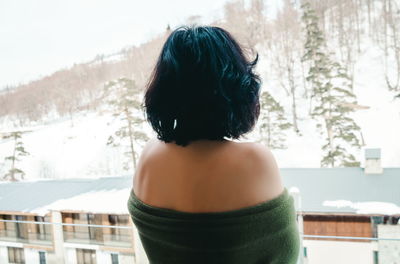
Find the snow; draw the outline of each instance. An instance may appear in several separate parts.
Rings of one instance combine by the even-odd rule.
[[[391,203],[381,202],[377,201],[359,202],[354,202],[347,200],[335,200],[331,201],[327,200],[323,202],[323,206],[333,207],[340,208],[347,207],[351,208],[355,210],[357,214],[374,214],[391,215],[400,214],[400,207],[395,204]]]
[[[107,138],[115,131],[119,124],[119,120],[112,122],[111,114],[91,112],[85,113],[75,113],[72,120],[66,117],[51,121],[47,119],[42,123],[36,123],[27,127],[17,128],[27,131],[23,136],[24,147],[31,155],[20,158],[23,160],[16,165],[26,172],[25,179],[52,178],[90,178],[106,176],[115,176],[128,174],[123,169],[124,154],[122,149],[106,146]],[[383,50],[365,36],[361,41],[361,53],[357,58],[354,68],[354,92],[357,97],[358,104],[368,108],[356,110],[352,116],[360,127],[366,144],[363,148],[381,148],[382,158],[381,163],[383,167],[400,167],[400,143],[398,139],[400,132],[400,100],[393,100],[394,93],[388,91],[384,77],[384,71]],[[286,149],[272,149],[279,167],[284,168],[319,168],[322,153],[321,146],[325,143],[320,133],[316,128],[316,122],[309,117],[309,101],[302,96],[304,92],[303,87],[299,86],[296,94],[298,118],[298,125],[302,135],[298,135],[291,129],[287,131]],[[287,119],[291,122],[291,102],[281,85],[276,70],[273,65],[273,54],[268,50],[260,50],[260,59],[257,69],[263,81],[263,89],[271,93],[280,104],[284,106]],[[4,162],[4,158],[12,153],[13,143],[11,139],[5,140],[0,140],[0,178],[9,168],[9,164]],[[13,131],[11,117],[5,117],[0,122],[0,133]],[[240,142],[256,141],[258,137],[257,127]],[[111,61],[123,59],[120,53],[105,55],[104,60]],[[364,167],[364,154],[363,150],[353,153]],[[150,138],[154,138],[155,134],[151,129],[148,123],[144,127]],[[395,69],[394,61],[389,61],[389,69]],[[141,146],[136,145],[137,153],[140,153]],[[51,112],[49,116],[55,118],[56,114]]]
[[[106,146],[107,138],[115,131],[119,124],[119,120],[113,121],[110,113],[86,112],[74,114],[73,120],[64,117],[51,122],[47,120],[43,125],[37,123],[33,126],[18,128],[29,131],[23,135],[24,147],[31,154],[23,158],[19,165],[26,174],[26,179],[49,178],[88,178],[104,176],[116,176],[128,173],[122,169],[124,157],[122,149]],[[382,51],[371,45],[367,46],[355,64],[354,90],[359,104],[370,108],[357,110],[353,115],[356,121],[361,127],[366,144],[365,148],[382,148],[382,167],[400,167],[400,144],[398,140],[400,133],[400,100],[394,101],[393,94],[387,90],[383,76],[383,70]],[[314,168],[320,167],[321,146],[325,142],[315,127],[316,123],[308,115],[309,102],[298,96],[298,123],[302,136],[297,135],[291,130],[287,131],[287,149],[272,149],[279,167],[286,168],[294,167],[303,168],[307,167]],[[267,74],[268,70],[265,58],[260,60],[260,64],[258,70],[263,78],[263,89],[267,90],[285,107],[288,120],[291,120],[290,113],[290,101],[285,93],[278,83],[276,77]],[[9,165],[4,162],[4,158],[12,153],[13,141],[9,139],[0,141],[0,175],[4,175]],[[255,141],[258,137],[258,131],[255,129],[240,141]],[[5,119],[0,123],[1,131],[11,131],[15,128]],[[156,136],[147,122],[144,127],[151,139]],[[355,154],[363,168],[364,162],[363,150]],[[140,154],[140,146],[135,147]]]
[[[291,188],[290,186],[289,193],[296,193],[296,194],[300,193],[300,191],[298,187],[294,186],[292,186]]]
[[[382,152],[381,163],[383,167],[400,167],[400,143],[398,139],[400,134],[400,100],[393,100],[395,93],[388,91],[384,77],[384,71],[383,51],[376,45],[364,39],[363,49],[354,66],[354,91],[359,105],[368,107],[368,109],[358,109],[350,115],[360,127],[365,143],[364,148],[381,148]],[[299,87],[296,96],[297,103],[298,125],[302,136],[296,135],[292,129],[287,131],[287,149],[273,149],[279,166],[288,168],[295,167],[301,168],[310,167],[320,167],[321,147],[325,142],[316,127],[316,122],[310,118],[308,112],[310,102],[302,97],[303,87]],[[272,58],[261,58],[258,67],[258,71],[263,79],[263,89],[269,92],[285,108],[287,120],[291,121],[291,100],[281,86],[280,81],[273,68],[264,61],[272,60]],[[351,151],[364,167],[364,153],[362,148],[360,151]]]
[[[72,126],[71,120],[67,119],[51,123],[45,126],[39,126],[32,128],[33,132],[22,134],[22,140],[25,148],[31,155],[23,157],[17,166],[26,173],[25,178],[27,179],[50,178],[54,179],[71,178],[93,178],[105,176],[115,176],[124,175],[129,173],[123,169],[123,162],[125,158],[123,154],[124,150],[120,147],[106,146],[107,138],[114,133],[121,121],[117,120],[113,121],[111,114],[107,113],[93,113],[80,113],[75,115]],[[13,143],[12,139],[0,141],[0,175],[3,175],[8,169],[8,164],[2,162],[4,158],[12,153]],[[134,146],[139,150],[139,146]]]
[[[42,207],[36,208],[29,211],[40,215],[44,215],[53,210],[56,211],[80,211],[94,213],[122,214],[129,214],[126,202],[119,202],[122,201],[126,201],[128,200],[131,188],[126,188],[124,189],[113,190],[105,191],[97,191],[89,192],[82,194],[66,199],[61,199]]]
[[[383,52],[376,47],[369,46],[361,58],[357,61],[355,75],[355,91],[360,105],[370,106],[370,109],[360,110],[353,115],[363,131],[363,135],[368,147],[376,147],[382,149],[382,167],[400,167],[400,144],[399,140],[400,130],[400,100],[393,100],[394,93],[388,91],[385,83],[383,69]]]

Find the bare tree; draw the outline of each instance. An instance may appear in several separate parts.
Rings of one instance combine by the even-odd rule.
[[[291,102],[292,122],[293,128],[296,133],[299,133],[297,109],[296,104],[297,87],[301,81],[301,76],[298,75],[301,64],[300,58],[303,51],[302,43],[299,41],[302,37],[300,33],[301,29],[301,23],[298,12],[293,6],[290,0],[285,0],[282,11],[278,12],[274,27],[275,30],[273,36],[272,49],[274,68],[277,72],[282,87],[290,98]]]

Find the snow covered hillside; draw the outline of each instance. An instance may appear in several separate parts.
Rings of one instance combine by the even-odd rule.
[[[355,66],[354,87],[354,92],[357,97],[359,105],[368,107],[368,109],[361,109],[357,110],[353,113],[353,117],[361,129],[366,148],[381,148],[382,154],[382,167],[400,167],[400,100],[393,100],[393,93],[389,92],[385,86],[383,67],[382,51],[372,45],[366,47]],[[319,163],[321,152],[322,138],[316,130],[315,122],[309,118],[308,112],[308,102],[300,97],[298,106],[300,123],[299,124],[300,130],[303,136],[298,136],[290,129],[288,136],[288,149],[284,150],[274,150],[278,162],[281,167],[320,167]],[[277,81],[266,79],[264,84],[286,109],[290,109],[290,101],[279,87]],[[364,156],[363,148],[356,158],[361,161],[361,166],[363,166]]]
[[[245,6],[243,1],[231,1],[225,5],[223,19],[215,21],[214,25],[221,26],[234,34],[245,46],[254,47],[261,57],[256,70],[261,76],[263,84],[262,90],[268,92],[283,108],[283,114],[287,122],[298,125],[299,134],[291,128],[283,131],[272,121],[267,126],[277,133],[267,136],[276,140],[280,131],[284,135],[282,143],[287,149],[272,149],[280,168],[316,168],[321,166],[321,158],[327,157],[321,148],[329,141],[332,154],[334,145],[342,147],[364,166],[364,148],[381,148],[383,167],[400,167],[400,98],[393,99],[400,91],[400,53],[396,53],[400,44],[397,37],[400,9],[382,6],[381,1],[326,1],[326,5],[319,5],[317,1],[313,1],[326,44],[320,53],[333,54],[335,62],[340,62],[349,72],[346,78],[352,81],[351,92],[355,94],[357,103],[350,103],[355,111],[335,112],[345,100],[338,103],[318,117],[326,124],[334,119],[341,121],[351,119],[362,129],[349,131],[352,127],[338,124],[335,129],[323,127],[324,135],[317,128],[317,121],[311,118],[311,98],[316,98],[313,89],[316,85],[310,83],[310,60],[303,63],[301,59],[306,52],[306,36],[314,34],[306,34],[302,17],[304,10],[297,6],[297,1],[283,1],[283,5],[274,18],[266,17],[256,0]],[[22,157],[15,167],[25,172],[25,179],[50,178],[90,178],[106,176],[134,175],[133,169],[124,170],[126,148],[107,145],[108,139],[121,125],[120,120],[115,120],[101,97],[103,84],[121,76],[132,78],[139,92],[144,87],[162,44],[171,31],[169,27],[161,36],[139,46],[106,56],[98,56],[93,61],[76,65],[69,69],[63,69],[50,76],[3,92],[0,96],[0,180],[10,169],[10,160],[15,148],[13,139],[1,138],[9,131],[24,130],[21,141],[29,155]],[[334,142],[333,138],[348,137],[356,135],[362,143],[351,149],[341,141]],[[259,121],[256,127],[243,141],[257,141],[266,135],[259,135]],[[149,124],[145,124],[143,129],[150,139],[156,137]],[[138,158],[143,144],[136,144],[134,148]],[[336,98],[334,93],[323,98]],[[116,98],[126,98],[112,92]]]
[[[87,113],[83,112],[75,116],[71,125],[71,119],[61,119],[46,125],[31,127],[32,132],[24,134],[22,139],[26,150],[31,154],[22,158],[19,167],[26,172],[25,179],[48,178],[69,178],[115,176],[125,175],[134,172],[122,170],[124,157],[121,148],[106,146],[107,139],[118,127],[118,120],[113,121],[111,114],[92,112]],[[354,118],[361,128],[366,147],[376,147],[382,149],[382,167],[400,167],[400,101],[392,100],[393,95],[384,88],[381,55],[379,51],[373,47],[369,47],[365,51],[356,65],[355,76],[355,91],[360,105],[370,108],[357,110],[354,114]],[[297,135],[290,129],[288,133],[287,149],[281,150],[272,150],[280,167],[320,167],[320,148],[322,140],[317,131],[313,120],[308,117],[308,102],[299,100],[299,125],[302,136]],[[5,157],[11,154],[13,146],[13,140],[2,140],[0,144],[0,174],[4,174],[8,168],[6,163],[3,163]],[[285,100],[285,95],[278,93],[282,90],[275,88],[273,79],[265,78],[264,84],[286,109],[289,109],[289,100]],[[2,131],[12,130],[13,128],[3,120],[1,124]],[[257,139],[257,129],[247,136],[250,141]],[[147,123],[146,130],[152,137],[156,137]],[[359,151],[357,158],[363,163],[363,151]],[[140,154],[140,145],[135,147]]]
[[[22,139],[25,149],[31,154],[22,158],[18,166],[26,173],[25,179],[48,178],[73,178],[113,176],[119,176],[129,174],[123,168],[124,155],[121,147],[114,147],[106,145],[108,137],[113,134],[119,124],[119,120],[114,120],[110,113],[103,114],[91,112],[92,113],[81,113],[76,116],[73,121],[73,126],[70,119],[64,119],[42,126],[32,127],[28,129],[33,131],[23,134]],[[5,157],[12,154],[13,146],[13,140],[4,140],[0,142],[0,175],[4,175],[9,165],[8,163],[2,163]],[[13,128],[7,126],[3,123],[1,127],[10,130]]]

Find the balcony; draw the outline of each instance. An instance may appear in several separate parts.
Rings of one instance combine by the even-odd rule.
[[[133,238],[130,230],[120,230],[120,234],[112,234],[102,233],[108,230],[101,230],[101,228],[95,228],[91,227],[91,229],[97,229],[99,230],[93,230],[95,233],[89,232],[77,232],[65,231],[63,232],[64,236],[64,242],[83,244],[89,244],[100,245],[104,246],[115,247],[132,248],[132,244]]]
[[[51,246],[52,244],[52,240],[53,238],[51,232],[47,233],[38,233],[29,229],[23,230],[26,229],[22,226],[28,224],[24,224],[18,223],[19,228],[16,230],[8,230],[0,229],[0,241],[14,242],[27,244],[38,245],[42,245]]]

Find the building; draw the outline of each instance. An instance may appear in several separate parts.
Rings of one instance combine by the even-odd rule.
[[[7,263],[11,260],[17,263],[35,264],[40,263],[108,264],[125,263],[148,263],[136,230],[132,223],[127,210],[126,205],[132,183],[132,177],[107,177],[109,178],[48,180],[0,183],[0,263]],[[380,150],[366,150],[365,168],[282,168],[281,173],[284,184],[296,199],[298,212],[298,219],[305,236],[303,242],[304,263],[312,264],[349,263],[378,264],[393,264],[400,259],[400,241],[376,240],[381,238],[391,238],[400,239],[400,168],[380,168]],[[347,238],[324,238],[311,236],[338,236]],[[375,239],[355,240],[350,237],[376,238]],[[9,221],[29,221],[29,223],[17,223]],[[46,222],[53,223],[47,226]]]
[[[400,255],[400,168],[380,168],[380,149],[365,149],[365,155],[364,168],[287,168],[281,169],[281,173],[285,187],[297,189],[301,200],[301,206],[298,213],[302,218],[305,237],[303,241],[305,259],[304,263],[314,264],[347,263],[353,263],[374,264],[378,263],[389,264],[399,263]],[[363,240],[307,237],[307,235],[356,237],[373,238],[395,238],[399,241],[381,240]]]
[[[113,178],[49,180],[0,183],[0,263],[24,263],[31,264],[41,263],[109,264],[135,263],[134,236],[133,226],[127,210],[126,205],[132,181],[130,177],[117,177]]]

